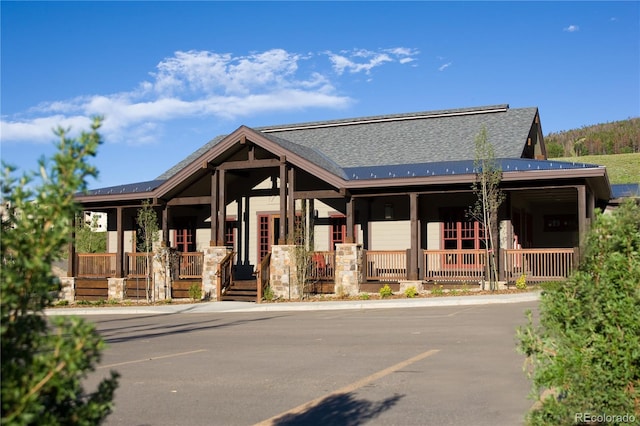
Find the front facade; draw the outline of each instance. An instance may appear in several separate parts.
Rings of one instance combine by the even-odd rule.
[[[77,198],[87,211],[102,212],[108,216],[108,250],[114,258],[109,278],[126,281],[131,278],[129,257],[136,251],[135,216],[144,200],[151,200],[161,222],[161,245],[181,253],[211,253],[212,248],[231,253],[234,280],[252,279],[275,249],[310,241],[312,251],[322,254],[322,263],[332,265],[328,291],[334,292],[342,279],[333,274],[341,248],[355,247],[355,288],[361,292],[367,282],[400,282],[425,283],[444,280],[475,283],[483,280],[483,228],[466,214],[476,198],[471,189],[476,177],[474,162],[475,139],[483,128],[496,154],[496,161],[502,172],[500,187],[506,197],[499,210],[498,244],[501,281],[510,281],[517,274],[534,272],[525,269],[508,250],[554,250],[575,255],[597,207],[604,208],[612,195],[604,167],[547,160],[538,108],[511,109],[506,105],[255,128],[242,126],[232,133],[214,139],[155,180],[92,191]],[[219,283],[206,284],[205,270],[185,278],[196,279],[201,275],[205,292],[212,292]],[[269,275],[277,281],[283,277],[278,265],[271,265]],[[70,262],[70,276],[80,278],[79,262]]]

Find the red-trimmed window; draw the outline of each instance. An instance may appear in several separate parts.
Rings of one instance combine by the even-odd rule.
[[[235,241],[236,227],[237,221],[233,219],[227,219],[225,222],[225,245],[231,247],[235,248]]]
[[[334,251],[336,244],[340,244],[345,242],[346,236],[346,216],[342,215],[334,215],[329,218],[330,230],[330,246]]]
[[[178,251],[183,252],[188,252],[195,251],[195,231],[191,228],[184,228],[182,229],[178,229],[174,231],[174,237],[175,245]]]
[[[270,252],[271,243],[270,222],[270,215],[258,215],[258,263],[260,263],[265,256]]]

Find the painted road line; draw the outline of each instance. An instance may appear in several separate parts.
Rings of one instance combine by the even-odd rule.
[[[100,366],[96,369],[103,369],[116,367],[124,365],[133,364],[163,359],[176,357],[198,353],[208,351],[205,349],[199,349],[199,350],[170,354],[154,357],[140,359],[136,360],[128,361],[106,365]]]

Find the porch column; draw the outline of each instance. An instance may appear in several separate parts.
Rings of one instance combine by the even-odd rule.
[[[211,208],[211,223],[210,246],[215,246],[216,242],[218,225],[218,175],[217,169],[214,169],[211,175],[211,198],[210,202]]]
[[[116,262],[116,278],[123,278],[124,276],[123,260],[124,256],[124,238],[123,215],[123,207],[116,207],[116,233],[117,237]]]
[[[163,207],[162,212],[162,225],[163,243],[164,247],[169,247],[170,245],[169,228],[169,211],[170,207],[169,206],[165,204]]]
[[[249,258],[250,260],[249,251],[249,247],[250,245],[249,238],[250,214],[250,197],[246,195],[245,200],[245,207],[243,215],[244,216],[240,219],[242,223],[238,226],[244,226],[244,259],[246,264],[249,264]]]
[[[287,232],[286,241],[295,244],[295,220],[296,216],[295,207],[294,191],[295,183],[295,171],[293,167],[289,167],[287,172],[288,176],[288,180],[287,209],[288,214],[287,219]]]
[[[76,253],[75,241],[76,235],[75,231],[76,229],[76,215],[74,215],[71,220],[71,232],[70,239],[68,247],[68,260],[67,277],[75,277],[76,273],[76,261],[75,263]],[[81,213],[84,214],[84,212]]]
[[[354,221],[355,215],[355,203],[353,198],[349,195],[347,199],[346,206],[346,232],[345,243],[355,243],[354,233],[355,219]]]
[[[315,230],[315,199],[311,198],[312,199],[308,199],[308,215],[307,222],[309,230],[308,231],[308,236],[309,246],[311,251],[315,251],[315,242],[314,238]]]
[[[418,279],[418,264],[419,234],[418,209],[418,197],[416,193],[409,193],[410,215],[410,238],[411,242],[410,251],[410,255],[408,261],[408,280],[414,281]]]
[[[368,250],[371,246],[370,218],[371,214],[371,201],[368,197],[364,202],[364,209],[361,202],[361,220],[363,235],[363,249]]]
[[[243,221],[243,198],[245,198],[241,196],[236,199],[237,205],[237,212],[236,216],[237,230],[236,234],[237,262],[238,264],[242,264],[244,259],[243,254],[244,254],[243,247],[243,237],[242,239],[243,231],[242,225]]]
[[[587,224],[586,217],[587,219],[586,204],[586,190],[584,185],[576,186],[577,192],[578,216],[578,223],[579,245],[582,249],[587,230]]]
[[[225,170],[221,168],[218,172],[218,194],[217,227],[217,231],[216,246],[221,247],[225,245],[224,241],[225,241],[224,237],[226,216],[226,185]]]
[[[287,176],[286,163],[283,155],[280,160],[280,170],[279,168],[280,182],[279,192],[280,204],[279,239],[278,244],[281,245],[285,244],[286,238],[286,226],[287,214],[286,214]]]

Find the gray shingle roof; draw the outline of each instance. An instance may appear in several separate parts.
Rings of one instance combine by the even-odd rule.
[[[486,127],[489,142],[493,145],[496,156],[506,158],[520,158],[532,124],[538,111],[536,107],[511,109],[507,104],[490,106],[388,115],[253,128],[272,141],[341,177],[346,177],[343,167],[385,166],[407,164],[470,160],[474,158],[475,139],[482,127]],[[168,179],[224,139],[227,135],[220,135],[206,144],[156,179]]]

